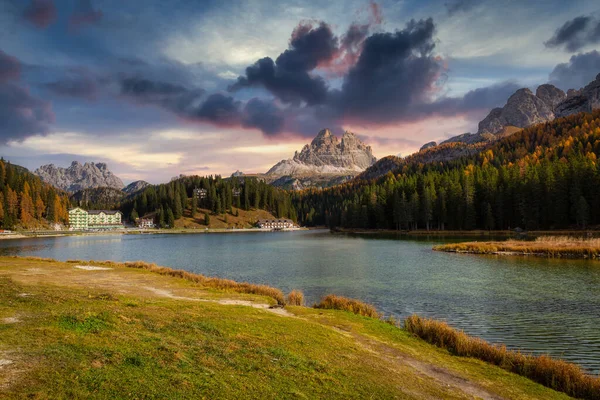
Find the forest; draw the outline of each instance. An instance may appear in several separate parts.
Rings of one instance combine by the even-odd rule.
[[[354,181],[327,189],[309,189],[292,194],[292,203],[298,212],[299,223],[308,226],[322,225],[347,228],[408,230],[423,229],[450,230],[561,229],[586,228],[600,224],[600,176],[597,157],[600,151],[600,109],[592,113],[584,113],[533,126],[500,140],[478,154],[447,162],[427,163],[408,163],[378,179]]]
[[[189,209],[192,217],[197,217],[198,209],[207,210],[215,215],[228,214],[234,215],[237,209],[248,210],[252,208],[265,210],[280,218],[288,218],[296,220],[297,213],[291,202],[291,196],[286,192],[271,186],[259,179],[248,177],[235,177],[224,179],[219,176],[200,177],[196,176],[186,176],[167,183],[148,187],[138,194],[122,203],[121,210],[128,219],[132,221],[141,216],[152,216],[159,227],[173,227],[175,221],[183,216],[185,210]],[[203,189],[207,192],[204,197],[194,196],[194,189]]]
[[[68,219],[68,210],[69,203],[68,196],[63,192],[47,184],[42,182],[40,178],[32,174],[25,168],[11,164],[3,159],[0,159],[0,225],[3,229],[26,228],[48,228],[51,223],[66,223]]]

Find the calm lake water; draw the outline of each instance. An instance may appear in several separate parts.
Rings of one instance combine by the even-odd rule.
[[[537,353],[548,353],[580,364],[593,373],[600,373],[600,261],[594,261],[462,255],[434,252],[431,246],[444,240],[439,238],[414,240],[384,237],[377,235],[342,235],[321,231],[301,231],[280,233],[249,233],[166,235],[122,235],[48,238],[0,241],[0,254],[48,257],[63,260],[71,259],[128,261],[142,260],[204,274],[276,286],[287,292],[293,288],[302,289],[310,305],[325,294],[332,293],[361,299],[373,304],[384,313],[404,317],[413,313],[446,320],[452,325],[489,341],[505,343],[509,347]]]

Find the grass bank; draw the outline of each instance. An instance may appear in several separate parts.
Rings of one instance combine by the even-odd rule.
[[[596,259],[600,257],[600,239],[596,238],[583,238],[567,236],[543,236],[531,241],[513,240],[501,241],[479,242],[468,242],[447,244],[434,246],[433,250],[449,252],[479,254],[520,255],[530,255],[547,257],[578,258],[589,258]]]
[[[40,259],[0,257],[0,393],[2,398],[257,398],[394,398],[409,399],[432,398],[457,399],[567,399],[566,395],[473,357],[457,357],[447,350],[429,344],[409,332],[378,319],[359,315],[365,308],[346,299],[329,299],[327,308],[293,306],[277,307],[279,293],[194,275],[145,263],[61,262]],[[292,304],[302,304],[302,293],[296,292],[287,299]]]

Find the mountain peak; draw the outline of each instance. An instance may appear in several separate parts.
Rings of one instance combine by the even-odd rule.
[[[373,164],[376,160],[372,153],[371,147],[365,144],[352,132],[345,132],[341,141],[328,129],[322,129],[310,144],[305,145],[300,152],[295,152],[293,159],[283,160],[270,169],[266,174],[272,176],[290,176],[294,177],[316,175],[353,176],[361,172]]]
[[[68,168],[57,167],[52,164],[44,165],[33,172],[44,181],[60,189],[71,192],[76,192],[83,189],[102,187],[107,187],[121,189],[125,186],[122,181],[110,171],[105,163],[99,163],[95,164],[86,162],[83,166],[79,161],[73,161]]]

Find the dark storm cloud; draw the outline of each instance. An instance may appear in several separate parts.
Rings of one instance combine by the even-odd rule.
[[[549,81],[556,86],[564,90],[573,89],[578,89],[586,85],[591,81],[595,79],[596,75],[600,72],[600,53],[594,49],[592,52],[576,54],[571,57],[568,63],[562,63],[557,65],[550,74]]]
[[[53,0],[32,0],[28,7],[24,10],[23,16],[25,19],[39,28],[45,28],[51,24],[56,18],[57,12],[56,7]]]
[[[14,57],[7,54],[0,49],[0,83],[19,78],[21,67],[19,60]]]
[[[242,126],[248,128],[256,128],[268,135],[279,133],[283,127],[284,121],[281,111],[270,101],[253,98],[245,104],[231,96],[219,93],[214,93],[204,98],[205,91],[201,89],[191,89],[182,85],[137,78],[125,78],[121,82],[121,95],[141,104],[152,104],[167,110],[188,121],[205,122],[220,126]]]
[[[326,63],[332,60],[338,51],[338,41],[327,24],[322,23],[316,28],[309,24],[301,24],[293,31],[289,49],[279,55],[275,62],[269,57],[262,58],[246,69],[246,75],[239,77],[236,83],[230,86],[229,91],[235,91],[249,87],[263,87],[284,102],[299,105],[302,101],[310,105],[323,103],[326,99],[328,89],[325,81],[320,76],[313,76],[308,73],[313,70],[321,63]]]
[[[90,24],[94,24],[98,22],[102,19],[103,15],[102,11],[98,9],[94,9],[91,0],[79,0],[73,13],[70,17],[69,22],[70,27],[77,29],[83,25]]]
[[[54,120],[54,115],[50,104],[32,96],[27,89],[13,83],[0,83],[0,122],[0,143],[4,144],[12,140],[20,141],[28,137],[40,134],[45,134],[49,132],[49,126]]]
[[[254,98],[248,101],[244,109],[242,125],[247,128],[257,128],[267,135],[274,135],[282,132],[285,123],[285,119],[282,111],[270,101],[264,101],[258,98]]]
[[[435,28],[432,18],[426,20],[410,21],[405,29],[394,33],[377,33],[370,36],[365,40],[362,51],[356,64],[350,69],[343,82],[341,90],[333,92],[331,106],[338,110],[344,117],[374,122],[383,122],[398,121],[408,116],[415,105],[426,101],[435,89],[435,84],[443,70],[443,65],[432,53],[435,46],[433,38]]]
[[[591,16],[580,16],[568,21],[564,25],[557,29],[555,33],[544,45],[549,48],[559,48],[563,47],[570,52],[575,52],[588,45],[592,45],[600,43],[600,21]]]

